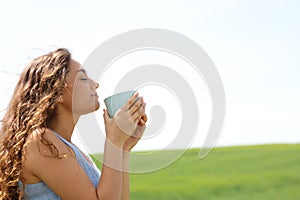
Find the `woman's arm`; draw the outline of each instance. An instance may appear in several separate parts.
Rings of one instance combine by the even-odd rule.
[[[122,172],[123,166],[123,147],[125,143],[131,136],[126,134],[118,127],[113,119],[109,119],[107,111],[104,112],[107,138],[105,143],[104,158],[104,163],[100,180],[98,186],[95,188],[87,175],[77,162],[75,155],[71,148],[66,145],[59,139],[50,130],[46,130],[44,137],[55,145],[58,151],[59,155],[64,155],[63,158],[54,158],[51,153],[49,147],[41,142],[41,135],[38,133],[34,133],[29,137],[25,147],[24,173],[30,176],[24,176],[26,184],[33,184],[42,181],[60,197],[65,200],[72,199],[72,200],[81,199],[95,200],[102,199],[118,200],[121,199],[122,193],[123,176]],[[145,110],[134,108],[135,104],[131,109],[137,109],[134,113],[143,114]],[[31,183],[26,177],[35,177]],[[124,186],[129,188],[129,185]]]
[[[122,183],[123,181],[122,188],[122,200],[129,200],[130,198],[130,180],[129,176],[130,170],[129,166],[130,164],[130,153],[133,147],[135,146],[142,136],[146,127],[147,118],[146,114],[142,114],[141,118],[138,123],[138,125],[135,131],[132,136],[128,139],[126,141],[123,147],[123,178]],[[143,109],[145,109],[145,103],[142,104]]]
[[[122,198],[120,199],[125,200],[129,200],[130,198],[130,182],[129,175],[130,171],[129,170],[129,166],[130,152],[124,151],[123,154],[123,164],[122,181]]]
[[[105,144],[104,153],[104,157],[101,176],[99,184],[97,188],[97,197],[100,199],[121,199],[122,191],[122,175],[123,157],[121,148],[115,145],[108,140],[106,140]]]
[[[78,163],[72,150],[53,134],[51,131],[47,130],[45,134],[46,139],[52,142],[57,147],[59,155],[63,155],[63,158],[55,158],[52,156],[49,147],[41,143],[39,134],[33,135],[28,141],[26,147],[26,157],[24,164],[25,172],[30,173],[32,177],[36,177],[36,182],[31,182],[25,179],[25,183],[30,184],[42,181],[60,197],[65,200],[82,200],[80,199],[95,200],[102,199],[117,200],[121,199],[122,191],[122,177],[123,159],[122,146],[124,145],[117,146],[118,142],[112,143],[107,139],[105,143],[104,158],[104,164],[103,164],[101,177],[98,186],[95,188],[88,176]]]
[[[110,180],[111,182],[115,182],[119,181],[117,185],[113,186],[115,189],[114,197],[124,200],[130,200],[129,174],[129,158],[131,149],[135,146],[141,137],[145,129],[146,125],[147,117],[145,113],[145,104],[142,97],[137,102],[133,101],[137,98],[137,93],[129,100],[128,104],[123,107],[126,112],[130,113],[130,117],[132,117],[133,123],[136,123],[134,131],[131,133],[121,131],[127,128],[120,127],[123,123],[122,121],[126,121],[127,119],[117,118],[122,122],[116,123],[114,119],[110,119],[108,116],[107,110],[104,110],[104,120],[106,129],[106,133],[107,137],[106,144],[108,147],[109,152],[113,152],[112,155],[104,155],[104,170],[109,170],[109,174],[115,172],[119,173],[115,177],[114,175],[115,180]],[[120,131],[119,136],[115,138],[116,134],[111,134],[111,133]],[[127,118],[129,116],[123,115]],[[119,139],[121,135],[123,138]],[[102,180],[108,185],[106,181]],[[108,175],[108,180],[110,177]],[[119,158],[116,160],[115,158]],[[122,116],[122,114],[119,115]]]

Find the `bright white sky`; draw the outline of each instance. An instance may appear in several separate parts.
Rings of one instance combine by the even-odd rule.
[[[300,62],[299,58],[300,48],[300,3],[296,0],[218,0],[202,1],[198,0],[190,1],[160,1],[156,0],[148,1],[86,1],[64,0],[40,1],[29,0],[22,1],[0,1],[0,75],[0,110],[5,109],[10,98],[18,76],[13,74],[19,74],[25,66],[32,58],[52,50],[56,47],[65,47],[71,50],[75,59],[81,62],[99,45],[111,37],[126,31],[141,28],[158,28],[169,29],[185,35],[199,44],[208,54],[216,65],[224,84],[227,103],[227,109],[225,125],[218,145],[236,145],[266,143],[295,143],[300,142],[300,127],[299,123],[300,111],[300,83],[299,79],[300,71]],[[199,136],[192,145],[197,148],[209,124],[209,120],[204,120],[199,129]],[[201,119],[210,117],[210,111],[203,109]],[[150,143],[144,145],[140,145],[140,149],[152,148]],[[202,109],[210,106],[209,102],[203,101]],[[164,146],[168,141],[164,141],[159,145]],[[201,98],[208,98],[203,93]],[[101,87],[98,92],[101,96]]]

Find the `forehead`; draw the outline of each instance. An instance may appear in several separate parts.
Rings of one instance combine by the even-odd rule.
[[[75,60],[71,59],[70,66],[69,65],[70,71],[68,75],[67,82],[73,82],[76,77],[76,75],[83,72],[84,73],[86,73],[81,64]]]
[[[70,66],[69,65],[70,69],[70,74],[76,74],[77,71],[82,68],[81,64],[75,60],[71,59]]]
[[[75,76],[79,73],[77,72],[84,72],[82,73],[86,74],[86,70],[84,69],[80,63],[72,59],[70,63],[70,76]]]

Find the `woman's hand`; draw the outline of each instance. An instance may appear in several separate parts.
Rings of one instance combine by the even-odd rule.
[[[146,120],[145,109],[145,104],[143,101],[143,97],[138,98],[138,93],[135,93],[124,106],[119,109],[113,118],[109,118],[107,110],[104,110],[104,115],[103,113],[107,139],[115,145],[121,148],[123,148],[124,143],[131,137],[135,137],[142,134],[145,128],[145,121],[143,120],[141,121],[142,118]],[[137,140],[131,148],[136,144]]]
[[[123,148],[124,151],[130,152],[133,147],[135,146],[142,136],[146,127],[147,117],[147,115],[145,114],[143,114],[137,125],[137,127],[133,134],[126,140],[124,145]],[[145,108],[145,103],[144,106]]]

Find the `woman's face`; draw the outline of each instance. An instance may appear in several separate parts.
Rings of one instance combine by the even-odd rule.
[[[95,90],[98,88],[99,84],[89,78],[86,72],[78,62],[72,59],[70,63],[70,71],[66,80],[67,87],[63,94],[63,99],[62,106],[69,111],[76,115],[86,114],[94,111],[99,109],[100,105],[98,101],[98,96]]]

